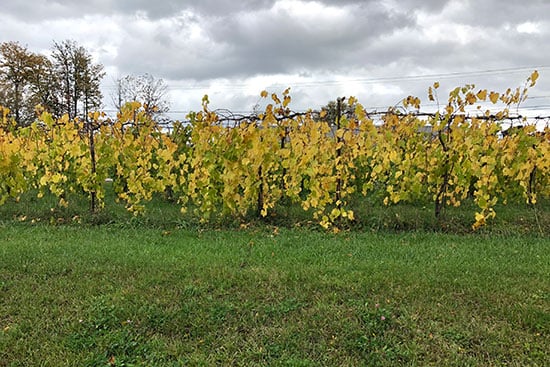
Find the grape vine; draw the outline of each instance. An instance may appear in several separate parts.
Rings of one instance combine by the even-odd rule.
[[[37,107],[38,116],[35,122],[26,127],[16,127],[5,108],[0,108],[0,205],[11,199],[17,200],[23,193],[34,190],[39,198],[47,193],[57,197],[59,206],[69,206],[69,193],[79,193],[88,196],[92,212],[104,206],[106,178],[112,179],[117,198],[136,216],[145,210],[144,204],[160,193],[178,201],[183,213],[192,207],[194,214],[204,222],[219,214],[245,219],[250,215],[267,218],[281,202],[298,204],[324,228],[335,228],[355,219],[356,214],[350,209],[356,197],[373,195],[386,205],[408,202],[433,201],[435,218],[440,218],[447,206],[459,206],[469,198],[479,207],[473,215],[473,229],[481,227],[496,215],[495,205],[520,197],[534,209],[540,197],[550,198],[550,131],[547,126],[542,132],[524,120],[504,130],[504,121],[510,121],[510,110],[525,101],[528,90],[535,85],[539,73],[535,72],[527,79],[525,87],[498,92],[467,85],[452,90],[445,105],[439,107],[438,82],[428,89],[428,99],[438,104],[437,113],[420,115],[421,100],[413,96],[406,97],[400,106],[389,110],[376,122],[354,97],[338,99],[336,119],[329,122],[323,112],[294,113],[290,108],[291,98],[288,88],[281,96],[263,91],[260,95],[267,104],[262,113],[230,120],[210,109],[208,97],[203,97],[203,110],[189,114],[189,124],[175,123],[170,131],[152,120],[145,107],[136,102],[125,104],[114,121],[99,112],[89,113],[85,120],[54,117]],[[482,108],[488,104],[494,106],[493,110]]]

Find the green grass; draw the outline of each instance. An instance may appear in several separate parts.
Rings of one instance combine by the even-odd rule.
[[[335,366],[546,366],[550,358],[550,239],[536,234],[454,234],[419,232],[351,232],[334,235],[310,229],[290,229],[264,225],[245,230],[183,228],[175,222],[161,227],[142,222],[96,226],[31,224],[8,219],[0,223],[0,366]]]

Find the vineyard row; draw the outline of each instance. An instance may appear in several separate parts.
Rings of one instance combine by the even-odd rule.
[[[0,130],[0,204],[34,189],[40,197],[49,192],[58,198],[60,206],[67,206],[68,193],[81,193],[89,198],[92,211],[100,210],[105,200],[105,180],[111,177],[117,197],[126,203],[128,209],[138,215],[156,193],[168,193],[177,200],[183,211],[193,208],[195,214],[206,222],[214,213],[245,217],[252,210],[265,217],[281,201],[297,203],[323,227],[336,226],[355,219],[349,203],[355,196],[375,194],[386,206],[401,202],[432,201],[438,217],[445,206],[458,206],[470,197],[478,208],[473,215],[473,227],[477,228],[496,215],[494,206],[512,199],[523,198],[528,205],[535,206],[539,197],[550,197],[550,130],[538,131],[531,124],[509,129],[502,135],[502,121],[507,118],[510,108],[524,101],[528,87],[534,85],[538,74],[532,73],[525,87],[500,93],[477,89],[471,85],[454,89],[440,112],[422,119],[406,111],[420,108],[420,99],[413,97],[405,98],[401,112],[389,111],[382,116],[382,123],[374,123],[356,99],[339,100],[335,117],[328,120],[324,114],[294,114],[289,107],[291,99],[287,89],[282,96],[261,94],[269,103],[263,113],[229,127],[210,109],[207,97],[203,98],[203,110],[189,115],[190,125],[176,123],[169,132],[157,125],[138,103],[128,103],[113,122],[98,112],[91,113],[86,121],[64,117],[56,119],[44,111],[29,127],[16,127],[8,118],[8,110],[1,109],[3,118]],[[481,111],[480,102],[490,102],[500,108],[496,111]],[[437,82],[429,91],[429,99],[437,100]],[[468,110],[480,111],[480,117],[467,117]]]

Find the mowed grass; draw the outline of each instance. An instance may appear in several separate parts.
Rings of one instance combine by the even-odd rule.
[[[245,230],[201,230],[197,228],[168,230],[164,228],[120,226],[34,225],[12,221],[0,224],[0,366],[399,366],[547,366],[550,360],[550,239],[536,235],[461,235],[419,232],[397,233],[342,233],[335,235],[309,229],[280,229],[268,225]]]

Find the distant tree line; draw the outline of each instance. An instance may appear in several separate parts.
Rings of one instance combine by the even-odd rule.
[[[88,112],[101,109],[103,98],[101,87],[101,82],[105,75],[104,66],[99,63],[95,63],[89,51],[71,39],[60,42],[54,42],[49,56],[47,56],[29,51],[27,47],[13,41],[0,43],[0,106],[7,107],[10,111],[10,117],[20,126],[27,126],[36,119],[37,107],[50,113],[56,118],[67,114],[70,119],[79,118],[86,120]],[[169,108],[166,99],[167,88],[162,79],[157,79],[149,74],[139,76],[127,75],[116,80],[114,93],[112,97],[113,105],[119,111],[126,102],[139,101],[148,115],[155,119],[163,115]]]

